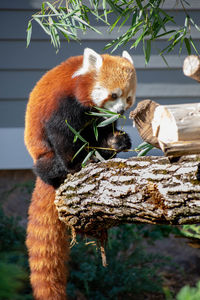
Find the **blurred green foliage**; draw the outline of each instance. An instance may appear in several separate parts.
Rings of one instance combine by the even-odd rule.
[[[18,225],[19,220],[13,217],[9,217],[5,215],[1,206],[0,207],[0,237],[1,235],[0,244],[0,300],[26,300],[33,299],[31,295],[31,289],[29,283],[29,277],[28,262],[26,250],[24,243],[25,237],[25,229]]]
[[[75,299],[81,295],[87,299],[97,300],[114,299],[138,299],[136,300],[145,299],[146,295],[152,295],[156,297],[160,295],[161,299],[173,299],[171,295],[170,288],[163,287],[161,272],[163,266],[170,263],[169,258],[163,257],[162,253],[154,255],[145,249],[149,244],[153,244],[155,240],[159,240],[172,234],[181,235],[180,229],[174,227],[165,225],[159,226],[154,226],[138,224],[134,225],[126,224],[121,226],[113,228],[109,231],[109,237],[106,249],[108,268],[103,268],[101,260],[101,256],[95,241],[79,236],[78,239],[78,244],[71,248],[71,258],[69,264],[69,277],[67,290],[71,300]],[[2,208],[0,206],[0,234],[1,238],[0,245],[0,300],[33,300],[29,279],[28,259],[24,242],[25,240],[25,229],[19,225],[19,220],[13,217],[9,217],[5,215]],[[200,283],[195,287],[184,286],[177,295],[177,300],[195,300],[200,299]],[[200,234],[198,225],[188,225],[184,228],[196,237]]]
[[[165,226],[132,225],[127,224],[113,228],[109,232],[109,237],[106,252],[108,265],[106,269],[102,266],[100,253],[97,250],[96,244],[89,240],[86,246],[86,241],[78,239],[78,245],[73,247],[71,252],[70,275],[68,285],[68,294],[73,296],[75,300],[77,291],[86,297],[86,299],[102,300],[107,299],[144,299],[146,293],[151,294],[163,294],[162,285],[162,280],[158,270],[169,261],[161,255],[148,253],[145,249],[144,241],[151,243],[158,238],[162,238],[169,235],[173,231],[173,227]]]
[[[191,287],[187,285],[181,289],[179,293],[178,294],[176,299],[179,300],[199,300],[200,298],[200,281],[199,281],[196,286],[197,287]]]

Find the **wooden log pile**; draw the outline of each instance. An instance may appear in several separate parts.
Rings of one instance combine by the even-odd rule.
[[[163,106],[151,100],[147,99],[140,102],[135,110],[130,113],[130,118],[134,120],[134,123],[143,139],[147,142],[159,148],[164,152],[166,156],[178,156],[196,154],[200,154],[200,103],[193,103]],[[192,55],[186,58],[183,65],[183,70],[184,74],[200,82],[200,57]]]

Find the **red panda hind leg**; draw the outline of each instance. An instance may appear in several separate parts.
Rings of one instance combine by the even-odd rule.
[[[36,181],[36,186],[32,197],[32,201],[29,210],[29,219],[28,223],[26,244],[29,252],[29,261],[31,272],[31,282],[34,296],[36,300],[66,300],[66,269],[65,265],[68,257],[69,247],[66,232],[66,225],[59,220],[54,202],[55,196],[55,189],[51,186],[46,184],[38,177]]]

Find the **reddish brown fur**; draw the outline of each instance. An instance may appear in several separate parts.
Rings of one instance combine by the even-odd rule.
[[[46,184],[39,178],[37,178],[36,185],[32,198],[32,201],[29,210],[29,221],[27,231],[27,238],[26,243],[29,253],[29,260],[31,271],[31,282],[33,289],[35,299],[40,300],[62,300],[66,299],[66,270],[65,263],[67,259],[69,250],[66,232],[66,225],[59,220],[54,203],[55,195],[55,191],[53,187]]]
[[[41,155],[50,157],[54,154],[45,141],[44,124],[52,115],[59,105],[59,99],[69,96],[76,97],[84,105],[93,105],[90,97],[94,85],[97,80],[111,91],[117,87],[121,88],[126,97],[126,91],[130,90],[130,86],[127,86],[127,81],[135,75],[132,64],[126,59],[119,57],[112,57],[107,55],[103,55],[104,62],[100,73],[98,77],[95,71],[73,78],[72,75],[82,66],[83,56],[73,57],[46,73],[39,81],[31,93],[27,107],[25,133],[25,144],[35,163]],[[60,222],[54,205],[55,191],[53,187],[44,183],[40,178],[37,178],[36,185],[33,195],[29,211],[29,220],[27,232],[27,239],[26,243],[29,251],[29,259],[31,271],[31,281],[35,298],[38,300],[62,300],[66,299],[66,271],[65,264],[68,254],[68,242],[65,234],[66,230],[65,225]],[[70,156],[70,148],[68,154]]]
[[[90,73],[83,78],[79,78],[79,89],[76,88],[76,82],[77,78],[72,79],[72,76],[77,69],[81,66],[83,57],[81,56],[78,57],[73,57],[64,62],[58,66],[54,68],[48,72],[40,79],[31,93],[27,107],[26,116],[25,139],[25,143],[34,161],[35,162],[41,154],[50,152],[47,146],[43,141],[43,137],[44,133],[41,129],[45,121],[47,121],[60,103],[56,100],[68,96],[75,96],[85,105],[92,105],[90,97],[90,90],[92,90],[94,78]]]
[[[66,299],[66,270],[65,265],[69,250],[66,233],[66,226],[59,221],[56,209],[54,203],[55,195],[55,191],[53,187],[44,183],[40,178],[37,178],[36,185],[33,195],[29,211],[29,219],[27,233],[27,240],[26,242],[29,253],[29,260],[31,272],[31,282],[35,299],[40,300],[62,300]],[[46,73],[39,81],[31,93],[27,107],[26,117],[25,138],[25,143],[32,157],[34,162],[44,153],[50,158],[53,154],[44,141],[42,126],[49,119],[59,103],[58,99],[62,97],[73,96],[77,93],[79,101],[86,105],[91,105],[89,95],[90,91],[85,88],[89,86],[91,90],[93,78],[91,75],[86,76],[79,85],[79,89],[76,91],[76,82],[77,78],[72,79],[73,73],[82,65],[82,56],[79,57],[73,57]]]
[[[115,88],[120,88],[123,92],[122,96],[126,97],[128,92],[129,92],[132,88],[135,93],[136,87],[135,83],[136,79],[136,73],[134,68],[132,64],[126,59],[122,57],[113,56],[107,55],[103,55],[104,62],[101,69],[100,75],[98,79],[102,86],[106,86],[105,87],[112,92]]]

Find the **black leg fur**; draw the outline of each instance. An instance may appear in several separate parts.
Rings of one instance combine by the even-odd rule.
[[[81,131],[81,136],[88,141],[90,146],[106,148],[112,148],[115,150],[99,150],[100,154],[106,159],[112,158],[114,153],[122,151],[131,147],[131,142],[129,137],[127,134],[116,129],[116,123],[105,127],[99,128],[98,132],[99,134],[97,142],[96,140],[91,122],[91,117],[87,113],[92,109],[89,107],[83,107],[76,99],[69,98],[60,100],[60,105],[58,109],[45,124],[45,135],[46,139],[44,142],[48,144],[49,149],[49,153],[45,154],[39,158],[34,167],[35,173],[45,182],[57,188],[62,183],[66,177],[67,173],[74,173],[81,169],[81,164],[87,154],[87,151],[83,150],[73,159],[76,152],[80,149],[83,143],[79,138],[74,144],[74,135],[67,125],[65,120],[77,131]],[[91,125],[84,126],[89,123]]]
[[[62,162],[58,158],[54,156],[49,158],[45,156],[43,156],[38,159],[33,169],[35,174],[38,176],[46,183],[53,186],[54,188],[58,188],[60,185],[64,180],[65,179],[67,174],[67,170]]]

